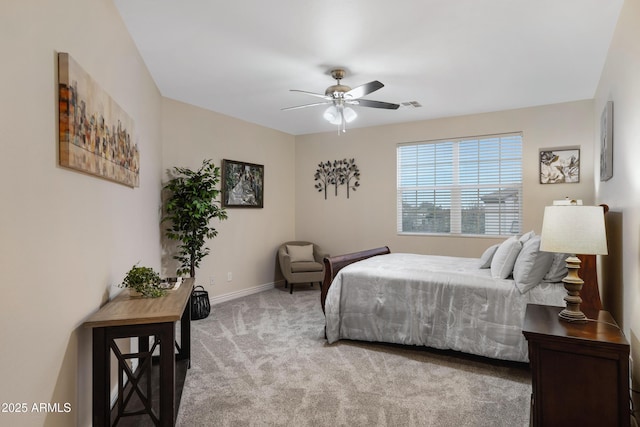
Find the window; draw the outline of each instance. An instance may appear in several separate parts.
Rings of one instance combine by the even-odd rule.
[[[397,226],[400,233],[467,235],[484,235],[493,236],[518,234],[521,230],[522,208],[522,133],[398,144],[397,150],[397,203],[398,215]]]

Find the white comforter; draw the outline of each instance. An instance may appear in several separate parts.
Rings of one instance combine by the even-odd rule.
[[[528,361],[527,345],[521,330],[527,303],[563,306],[566,293],[561,283],[542,283],[525,294],[521,294],[512,280],[492,279],[489,269],[479,269],[480,260],[476,258],[467,258],[394,253],[373,257],[347,266],[337,274],[328,292],[325,304],[326,333],[329,344],[341,339],[347,339],[428,346],[440,349],[450,349],[503,360]]]

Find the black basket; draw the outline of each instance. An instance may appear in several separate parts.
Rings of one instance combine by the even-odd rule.
[[[195,286],[192,292],[191,299],[191,320],[197,320],[206,318],[210,313],[211,308],[209,299],[208,292],[204,290],[203,286]]]

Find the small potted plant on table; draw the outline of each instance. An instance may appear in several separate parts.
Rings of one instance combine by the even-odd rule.
[[[139,266],[136,263],[127,273],[122,282],[119,286],[125,288],[129,288],[132,296],[138,295],[144,297],[152,297],[150,298],[160,297],[166,295],[166,290],[159,287],[161,280],[159,274],[149,267]]]

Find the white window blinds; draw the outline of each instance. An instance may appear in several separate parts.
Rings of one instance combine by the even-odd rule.
[[[398,215],[397,228],[399,233],[416,233],[470,235],[511,235],[520,233],[522,214],[522,134],[518,133],[401,144],[397,148],[397,203]]]

